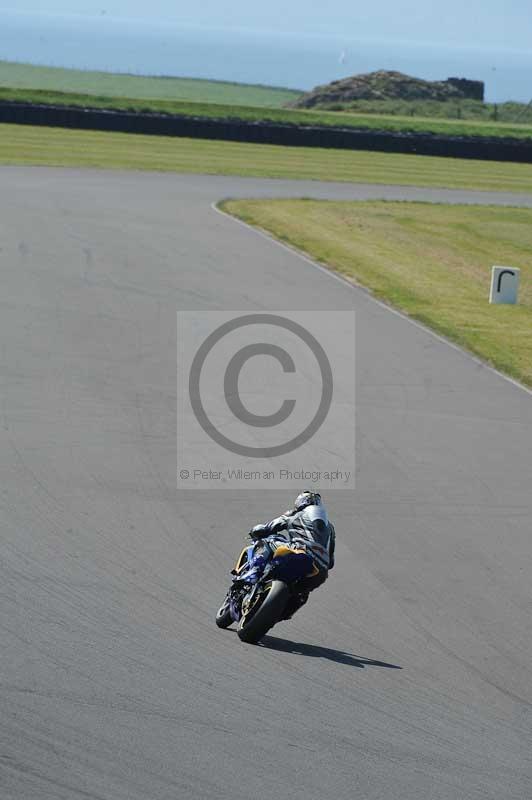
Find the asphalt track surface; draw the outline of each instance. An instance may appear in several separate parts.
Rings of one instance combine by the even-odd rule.
[[[255,798],[404,800],[524,800],[532,796],[532,539],[532,396],[482,364],[265,238],[212,210],[211,203],[225,196],[410,197],[475,202],[479,193],[74,170],[8,168],[0,169],[0,532],[1,657],[0,792],[2,800],[167,800],[178,798]],[[250,525],[285,508],[289,499],[284,492],[175,492],[175,308],[264,310],[294,308],[357,309],[357,489],[328,497],[338,532],[338,563],[328,582],[293,620],[278,626],[262,647],[244,646],[232,631],[219,631],[212,622],[243,534]],[[532,204],[532,198],[489,195],[483,201]]]

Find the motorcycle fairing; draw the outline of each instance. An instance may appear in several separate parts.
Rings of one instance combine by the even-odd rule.
[[[292,584],[297,580],[317,574],[318,570],[311,556],[305,550],[291,546],[287,543],[272,543],[265,540],[259,540],[249,545],[243,549],[232,572],[234,576],[232,589],[229,594],[228,598],[231,614],[235,621],[239,621],[242,615],[242,604],[253,603],[253,597],[259,588],[262,579],[283,581],[288,584]]]

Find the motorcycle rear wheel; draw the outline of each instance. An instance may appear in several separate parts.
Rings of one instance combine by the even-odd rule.
[[[265,586],[262,600],[259,606],[251,609],[249,613],[242,617],[238,624],[237,633],[241,641],[251,644],[257,644],[264,635],[281,619],[290,594],[287,585],[281,581],[275,580]]]

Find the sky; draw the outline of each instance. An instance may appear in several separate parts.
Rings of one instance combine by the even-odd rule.
[[[87,15],[91,16],[106,15],[150,20],[155,23],[170,21],[192,27],[264,30],[280,33],[337,34],[360,40],[429,43],[471,48],[524,51],[530,51],[532,40],[532,0],[449,0],[437,5],[421,0],[330,0],[321,3],[310,0],[228,0],[200,0],[196,4],[176,0],[128,0],[61,0],[0,0],[0,9],[32,14]]]

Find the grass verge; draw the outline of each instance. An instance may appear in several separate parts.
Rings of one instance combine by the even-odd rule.
[[[409,100],[396,98],[384,100],[356,100],[346,103],[325,103],[313,107],[314,110],[340,111],[361,114],[381,114],[389,116],[394,116],[414,118],[425,118],[458,121],[483,121],[491,124],[506,123],[532,123],[532,109],[529,104],[515,101],[506,101],[502,103],[490,103],[467,99],[459,99],[443,101],[427,100]]]
[[[302,148],[157,136],[0,124],[0,163],[5,164],[114,168],[211,174],[405,185],[520,192],[532,192],[532,165],[455,159],[422,156],[313,148]]]
[[[304,200],[232,200],[222,203],[224,210],[294,246],[348,278],[369,288],[375,295],[469,350],[528,386],[532,386],[532,209],[471,206],[453,206],[403,202],[339,202]],[[488,305],[490,274],[492,264],[506,264],[521,268],[520,302],[518,306]]]

